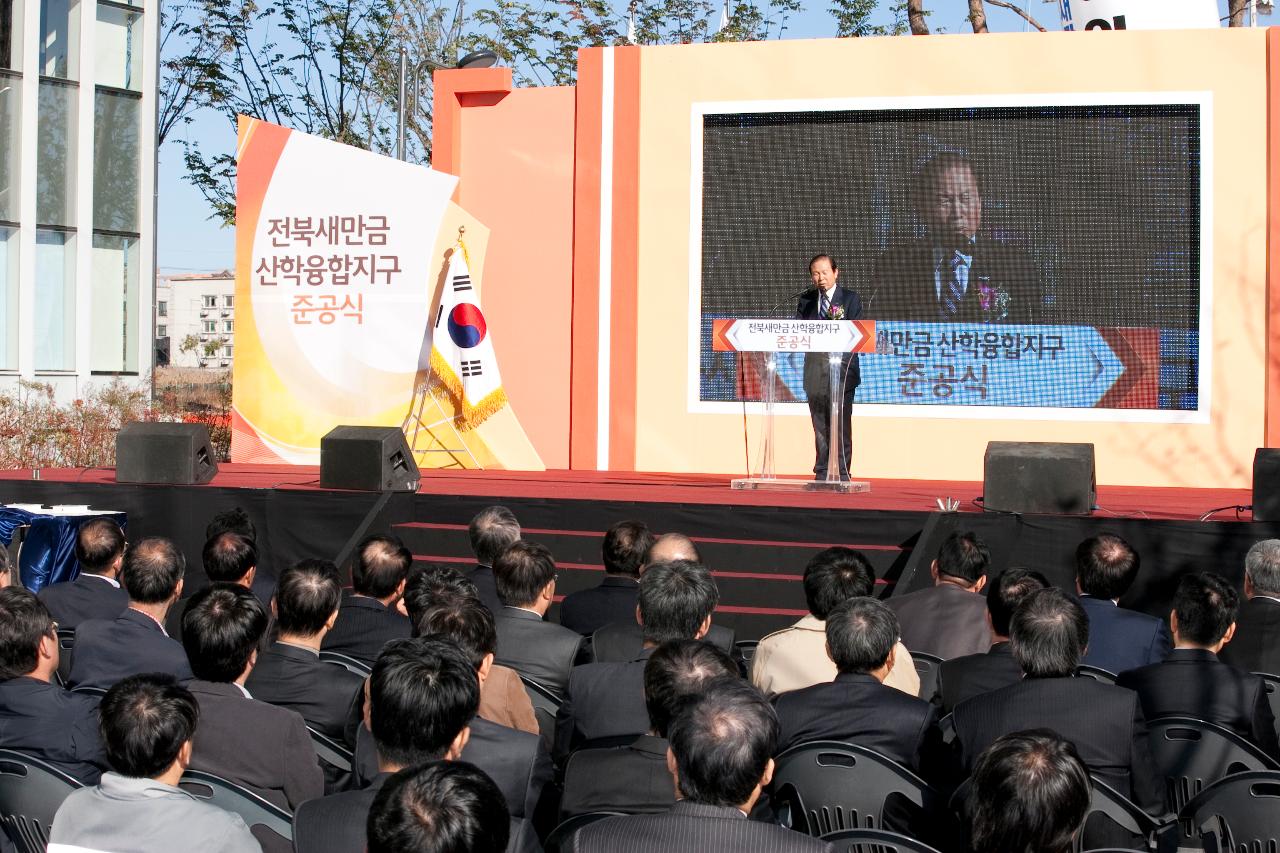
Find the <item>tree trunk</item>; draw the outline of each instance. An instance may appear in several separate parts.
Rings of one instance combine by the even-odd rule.
[[[926,35],[930,33],[929,29],[926,22],[923,6],[923,0],[907,0],[908,19],[911,33],[914,35]]]
[[[972,27],[974,34],[989,33],[986,19],[984,1],[982,0],[968,0],[969,9],[970,11],[969,17]]]
[[[1241,27],[1245,25],[1245,17],[1248,4],[1247,0],[1229,0],[1228,4],[1229,20],[1228,26],[1232,27]]]

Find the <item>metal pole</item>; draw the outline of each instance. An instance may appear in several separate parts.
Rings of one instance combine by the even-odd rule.
[[[1249,0],[1248,4],[1249,12],[1249,27],[1257,27],[1257,0]]]
[[[402,47],[399,52],[397,116],[397,159],[402,161],[406,160],[406,140],[407,118],[408,111],[406,107],[407,85],[407,51]]]

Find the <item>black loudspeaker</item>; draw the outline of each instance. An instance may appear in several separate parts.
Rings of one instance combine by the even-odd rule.
[[[417,491],[420,477],[418,468],[402,431],[395,427],[359,426],[338,426],[321,439],[320,487],[325,488],[370,491]]]
[[[1004,442],[988,442],[984,463],[984,507],[988,510],[1025,513],[1088,515],[1091,511],[1095,500],[1094,445],[1079,443]]]
[[[208,483],[218,471],[207,427],[203,424],[175,423],[150,423],[136,422],[125,425],[117,435],[116,450],[116,481],[122,483],[143,483],[188,485]]]
[[[1255,453],[1253,468],[1252,495],[1252,517],[1254,521],[1267,522],[1280,521],[1280,448],[1258,448]]]

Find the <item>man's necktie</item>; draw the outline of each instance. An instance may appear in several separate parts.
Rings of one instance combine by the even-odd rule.
[[[830,314],[831,303],[827,293],[823,292],[820,297],[820,308],[819,319],[830,319]]]
[[[947,316],[956,316],[965,297],[965,289],[961,281],[959,272],[965,261],[962,255],[957,250],[950,258],[947,274],[944,278],[941,296],[943,314]]]

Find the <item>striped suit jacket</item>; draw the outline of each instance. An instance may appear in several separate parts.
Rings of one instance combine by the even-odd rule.
[[[701,853],[835,853],[831,844],[776,825],[749,820],[736,808],[709,805],[681,799],[666,813],[609,818],[584,827],[573,836],[568,848],[571,853],[658,853],[662,851],[697,851]]]

